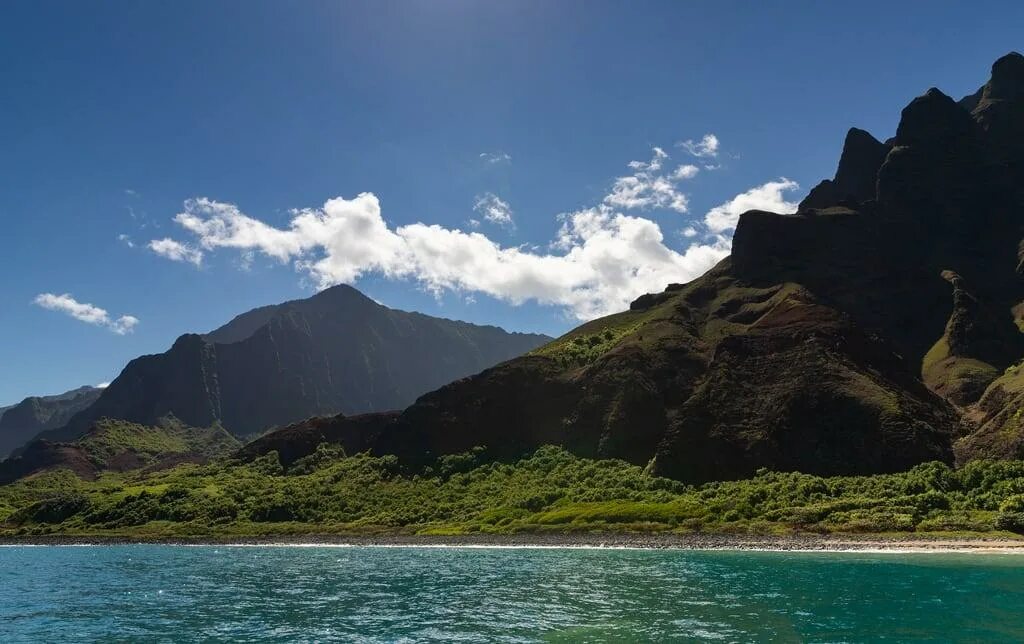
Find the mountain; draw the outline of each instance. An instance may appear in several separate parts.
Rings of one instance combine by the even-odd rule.
[[[511,458],[546,443],[562,445],[583,457],[615,457],[646,466],[652,473],[687,481],[742,478],[764,468],[820,474],[876,473],[903,470],[925,461],[963,462],[976,457],[1024,457],[1024,375],[1016,368],[1024,353],[1024,57],[1013,52],[994,63],[991,78],[977,93],[958,102],[933,87],[904,108],[895,137],[882,143],[864,130],[849,130],[835,176],[813,188],[794,215],[752,211],[740,216],[730,256],[697,280],[638,298],[628,311],[588,323],[540,349],[424,395],[401,413],[329,418],[294,425],[255,440],[240,453],[249,459],[276,449],[286,464],[323,442],[339,443],[349,453],[366,450],[394,454],[411,465],[483,445],[493,458]]]
[[[133,359],[93,404],[70,419],[66,426],[43,436],[51,441],[66,441],[78,437],[100,418],[115,418],[152,426],[168,415],[197,428],[218,423],[235,435],[251,434],[315,415],[378,411],[405,407],[425,392],[531,350],[550,338],[540,335],[509,333],[496,327],[476,325],[390,309],[371,300],[350,286],[335,286],[308,298],[260,308],[241,315],[208,335],[183,334],[166,353]]]
[[[37,440],[30,443],[20,455],[0,462],[0,485],[43,471],[64,468],[73,472],[81,478],[91,480],[104,471],[122,472],[132,470],[152,471],[188,462],[205,463],[213,458],[229,454],[239,446],[238,441],[218,425],[208,428],[192,428],[173,420],[164,420],[157,426],[147,427],[123,421],[104,419],[95,423],[78,439],[65,443]]]
[[[89,386],[84,386],[58,395],[31,397],[25,399],[16,405],[0,409],[0,459],[5,458],[10,452],[24,444],[42,432],[64,426],[74,414],[86,408],[98,399],[103,389]]]

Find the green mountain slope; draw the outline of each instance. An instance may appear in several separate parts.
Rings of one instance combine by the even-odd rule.
[[[237,450],[240,442],[219,426],[204,429],[190,427],[172,418],[162,419],[158,426],[149,427],[118,420],[102,419],[93,424],[84,435],[73,441],[64,443],[39,440],[32,442],[21,454],[0,463],[0,485],[48,471],[69,470],[79,478],[94,479],[103,472],[119,472],[169,467],[185,462],[203,463],[213,458],[225,456]]]

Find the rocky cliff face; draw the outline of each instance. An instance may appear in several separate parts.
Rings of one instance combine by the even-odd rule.
[[[13,406],[0,410],[0,459],[4,458],[11,452],[29,441],[42,432],[64,426],[74,414],[84,409],[97,400],[102,390],[94,387],[84,386],[59,395],[30,397]]]
[[[345,285],[325,290],[311,298],[253,310],[206,336],[184,335],[167,352],[133,360],[95,403],[71,419],[67,426],[43,436],[54,441],[75,439],[99,418],[110,417],[153,426],[161,418],[173,416],[189,426],[206,427],[217,421],[236,435],[245,435],[316,415],[342,413],[348,414],[402,408],[426,391],[531,350],[549,338],[388,309]]]
[[[991,80],[975,94],[958,102],[933,88],[904,108],[895,138],[883,143],[862,130],[849,131],[836,175],[814,188],[793,216],[751,211],[741,217],[733,242],[733,254],[700,279],[637,299],[630,311],[592,322],[536,351],[425,395],[399,415],[325,419],[295,426],[250,444],[242,454],[250,457],[277,448],[289,457],[321,440],[397,454],[411,463],[485,444],[495,458],[510,457],[543,443],[560,443],[585,456],[614,457],[649,465],[655,473],[692,481],[743,477],[762,467],[826,474],[892,472],[926,460],[960,461],[979,456],[1024,457],[1024,429],[1018,429],[1024,384],[1014,369],[1024,355],[1024,281],[1024,57],[1013,53],[994,63]]]

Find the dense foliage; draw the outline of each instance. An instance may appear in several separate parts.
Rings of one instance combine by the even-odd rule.
[[[555,359],[562,367],[576,367],[589,365],[618,345],[625,338],[641,334],[645,324],[655,317],[658,311],[654,310],[641,313],[627,311],[596,320],[584,325],[560,338],[532,351],[531,354],[545,356]]]
[[[762,471],[753,479],[692,487],[647,474],[644,469],[618,460],[582,460],[557,447],[545,447],[515,463],[480,462],[480,451],[444,457],[420,475],[404,474],[394,457],[345,456],[337,449],[325,445],[285,471],[274,452],[250,464],[222,461],[206,465],[189,464],[151,473],[105,474],[95,481],[84,481],[65,470],[52,471],[0,488],[0,517],[7,535],[48,533],[151,536],[328,533],[444,533],[617,530],[782,533],[797,531],[859,533],[1024,531],[1024,462],[974,462],[957,471],[939,463],[924,464],[902,474],[832,478]]]
[[[127,452],[133,454],[145,463],[151,463],[170,456],[182,454],[202,454],[208,456],[226,455],[237,449],[241,443],[217,424],[209,428],[195,428],[189,427],[174,419],[162,419],[159,427],[148,427],[120,420],[103,419],[96,422],[89,432],[73,444],[82,448],[89,460],[101,468],[108,467],[111,461]]]

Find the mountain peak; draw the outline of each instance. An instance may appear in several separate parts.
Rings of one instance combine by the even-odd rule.
[[[320,291],[308,299],[308,301],[328,301],[336,303],[348,302],[355,303],[371,304],[377,306],[381,306],[377,302],[349,284],[338,284]]]
[[[231,344],[247,339],[281,313],[292,307],[336,307],[347,303],[354,306],[379,305],[352,286],[342,284],[327,288],[305,299],[293,300],[278,304],[259,307],[238,315],[227,323],[203,336],[207,341],[219,344]]]
[[[861,202],[874,199],[877,173],[889,150],[889,146],[883,144],[867,131],[857,128],[850,128],[846,136],[843,149],[834,180],[837,193],[840,198]]]
[[[984,99],[1021,100],[1024,96],[1024,56],[1016,52],[1012,52],[997,60],[993,65],[991,78],[984,91]]]
[[[930,147],[946,145],[950,140],[958,138],[970,133],[974,125],[973,120],[953,99],[938,89],[933,87],[915,99],[903,109],[895,140],[896,146],[919,146]]]
[[[851,205],[875,199],[877,174],[889,151],[891,146],[878,141],[875,137],[865,130],[853,127],[848,130],[835,176],[832,180],[826,179],[819,183],[798,206],[798,212],[821,209],[842,205]]]
[[[210,334],[182,334],[166,353],[134,359],[89,408],[74,417],[52,437],[64,440],[75,437],[102,416],[150,425],[169,414],[196,428],[220,422],[230,431],[243,435],[315,415],[379,411],[407,406],[425,392],[527,352],[550,339],[545,336],[507,333],[503,330],[388,309],[349,285],[336,285],[307,298],[250,310]]]

